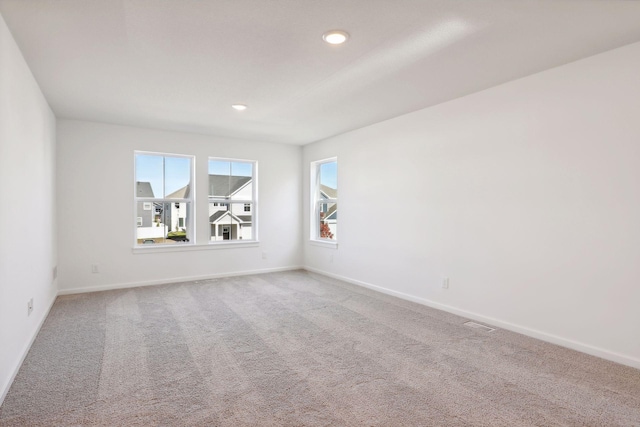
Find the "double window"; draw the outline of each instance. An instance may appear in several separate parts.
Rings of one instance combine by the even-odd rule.
[[[338,201],[337,162],[337,158],[333,158],[311,163],[311,197],[312,203],[311,212],[311,239],[331,243],[337,242]]]
[[[193,156],[171,155],[141,152],[135,152],[135,240],[137,245],[150,244],[171,244],[193,242]]]
[[[215,158],[210,158],[208,166],[209,172],[209,210],[210,242],[216,242],[234,240],[257,240],[256,207],[256,161],[234,160]]]
[[[195,200],[194,157],[190,156],[143,152],[135,152],[135,187],[134,191],[135,217],[135,245],[161,244],[195,244]],[[257,241],[257,187],[256,183],[257,161],[208,158],[208,205],[209,243],[218,243],[236,241]]]

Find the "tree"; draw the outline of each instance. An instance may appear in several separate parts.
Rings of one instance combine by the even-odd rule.
[[[331,239],[335,238],[329,227],[323,219],[325,215],[325,213],[324,212],[320,212],[320,237],[322,238]]]

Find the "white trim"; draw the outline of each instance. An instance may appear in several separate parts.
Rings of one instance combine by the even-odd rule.
[[[478,321],[507,330],[584,353],[628,366],[638,369],[640,369],[640,359],[562,337],[508,322],[473,312],[461,309],[455,307],[396,291],[343,276],[327,272],[308,266],[302,267],[307,271],[322,275],[367,288],[376,291],[454,314],[459,316]]]
[[[226,197],[219,196],[213,197],[214,196],[209,196],[209,202],[211,203],[228,204],[246,204],[253,203],[253,200],[245,199],[233,199]]]
[[[319,165],[327,163],[336,162],[337,162],[337,156],[332,157],[319,160],[313,161],[311,163]]]
[[[145,155],[159,155],[175,157],[190,158],[194,157],[195,156],[191,154],[177,153],[169,153],[153,151],[141,150],[134,150],[136,154],[137,153]]]
[[[211,241],[206,245],[208,249],[228,249],[235,248],[254,247],[258,247],[260,243],[259,241],[251,240],[224,240],[222,241]]]
[[[310,219],[310,241],[319,243],[324,242],[320,236],[320,226],[319,205],[323,203],[338,203],[338,199],[322,199],[321,194],[320,173],[319,173],[321,165],[328,163],[334,163],[338,164],[338,156],[310,162]],[[336,182],[337,180],[337,171],[336,169]],[[337,238],[335,244],[337,247]],[[321,244],[318,246],[325,246]]]
[[[145,254],[171,252],[194,251],[217,249],[229,249],[238,248],[257,247],[260,245],[260,241],[239,240],[235,241],[213,242],[205,244],[178,244],[180,243],[165,245],[167,244],[160,244],[132,247],[132,254]]]
[[[336,249],[338,248],[338,243],[333,241],[325,240],[310,240],[309,242],[311,245]]]
[[[258,161],[256,160],[247,159],[233,158],[220,157],[212,156],[208,156],[209,161],[210,160],[214,160],[225,161],[243,163],[254,163]]]
[[[66,295],[87,293],[110,290],[123,289],[139,287],[178,283],[227,277],[244,276],[268,273],[296,270],[304,269],[301,265],[284,267],[261,269],[213,274],[197,276],[188,276],[156,280],[103,285],[97,286],[79,288],[65,289],[58,290],[58,296]]]
[[[44,313],[31,337],[29,341],[22,350],[21,355],[17,364],[12,371],[8,381],[3,387],[0,391],[0,405],[1,407],[7,395],[11,386],[30,350],[32,345],[34,342],[50,312],[57,298],[56,294],[52,299],[47,310]]]
[[[140,197],[142,198],[138,198],[137,202],[140,202],[144,204],[147,203],[185,203],[193,201],[191,200],[193,199],[185,198],[160,198]],[[138,182],[146,182],[144,181],[135,181]]]

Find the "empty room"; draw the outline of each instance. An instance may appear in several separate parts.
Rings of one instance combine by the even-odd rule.
[[[0,405],[1,426],[640,426],[640,0],[0,0]]]

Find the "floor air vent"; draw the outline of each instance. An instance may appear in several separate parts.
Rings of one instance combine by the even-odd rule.
[[[464,325],[468,326],[469,327],[482,330],[486,332],[491,332],[497,330],[494,328],[492,328],[488,326],[477,323],[470,321],[464,323]]]

